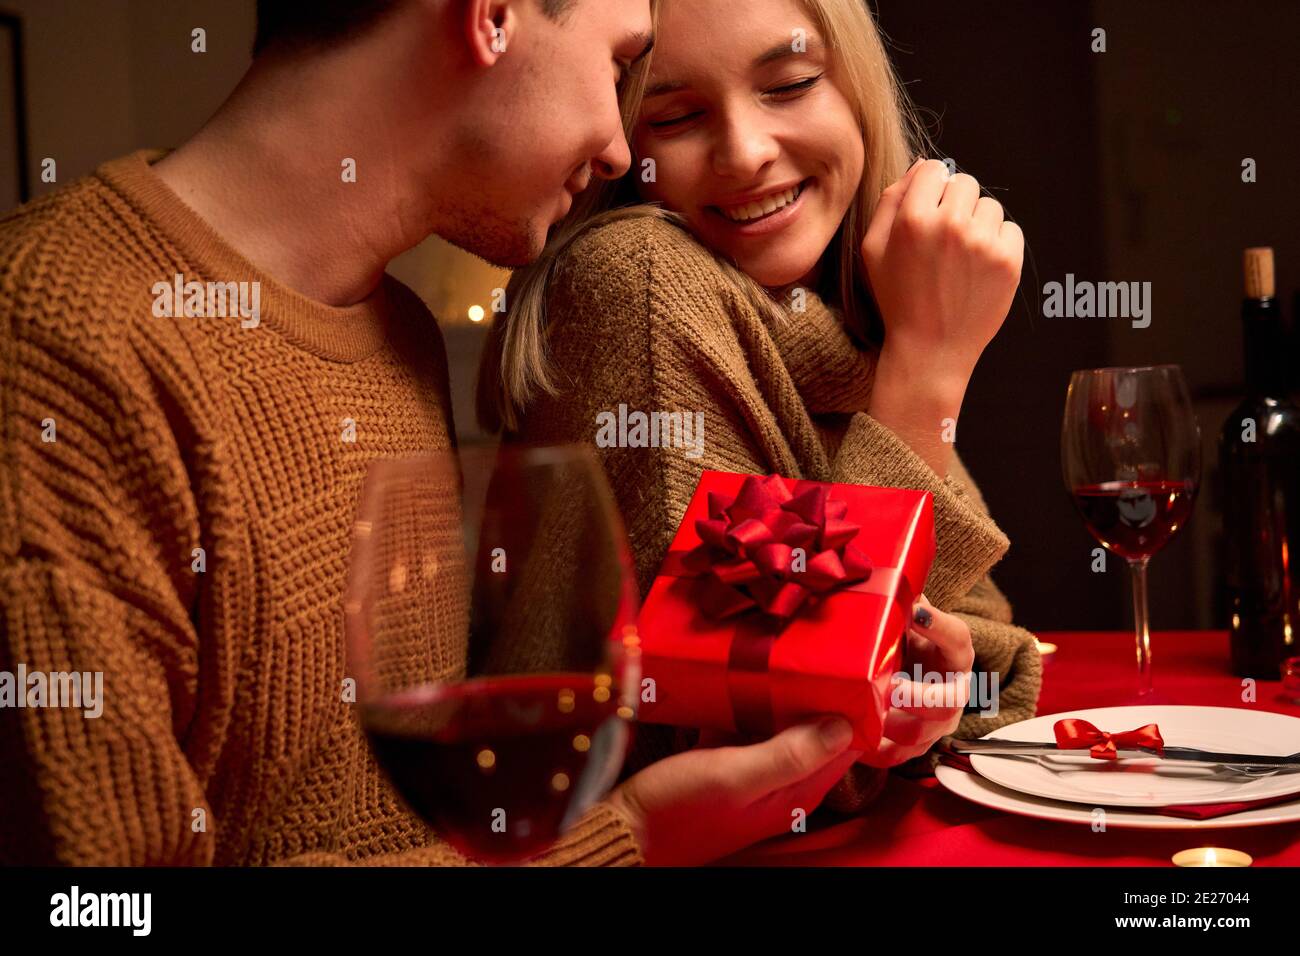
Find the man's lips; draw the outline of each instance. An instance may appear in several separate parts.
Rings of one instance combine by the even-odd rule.
[[[585,165],[574,171],[565,183],[564,188],[574,197],[587,189],[590,184],[593,177],[590,168]]]

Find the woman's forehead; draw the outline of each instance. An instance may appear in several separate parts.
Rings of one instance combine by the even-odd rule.
[[[745,8],[741,5],[734,13],[735,23],[710,23],[707,31],[698,25],[661,23],[657,32],[645,96],[659,95],[732,73],[745,76],[768,65],[799,57],[818,57],[823,49],[822,39],[810,23],[793,27],[748,19],[744,16]],[[689,7],[699,0],[688,0],[680,6]],[[791,3],[794,8],[802,10],[801,4]]]

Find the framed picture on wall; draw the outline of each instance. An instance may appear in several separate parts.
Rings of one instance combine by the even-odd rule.
[[[22,22],[17,15],[0,10],[0,212],[7,211],[30,198],[23,67]]]

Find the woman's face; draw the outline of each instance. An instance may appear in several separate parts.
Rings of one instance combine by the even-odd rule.
[[[860,129],[848,99],[834,82],[831,56],[799,0],[666,0],[662,7],[644,103],[633,137],[641,195],[683,215],[700,241],[732,258],[749,275],[768,288],[815,281],[818,264],[857,192],[863,171],[864,151]],[[646,158],[654,159],[655,182],[643,182]]]

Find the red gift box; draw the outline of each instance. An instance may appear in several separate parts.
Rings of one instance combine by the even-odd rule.
[[[637,718],[644,722],[735,731],[763,737],[821,715],[838,714],[853,724],[855,748],[873,749],[881,738],[893,673],[903,668],[903,644],[915,599],[921,591],[935,553],[932,496],[927,492],[706,471],[702,476],[640,615],[642,694]]]

